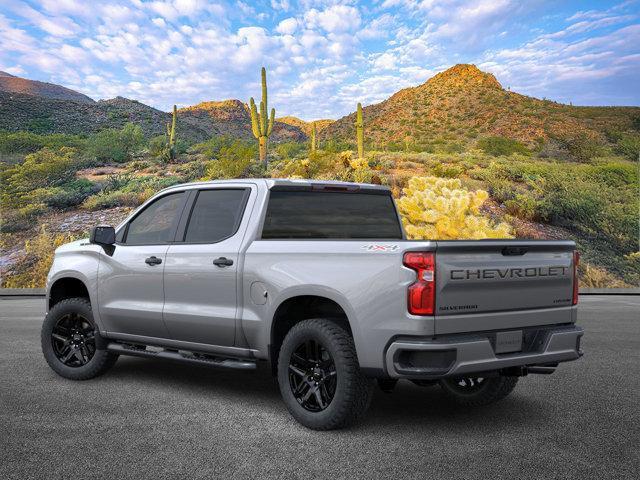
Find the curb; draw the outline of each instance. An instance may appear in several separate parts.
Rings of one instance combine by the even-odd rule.
[[[0,288],[0,297],[43,297],[47,294],[45,289],[25,288]]]

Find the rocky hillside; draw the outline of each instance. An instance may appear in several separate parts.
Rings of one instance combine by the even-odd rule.
[[[33,95],[44,98],[59,100],[71,101],[92,104],[94,100],[83,94],[59,85],[22,78],[11,75],[5,72],[0,71],[0,92],[4,92],[10,94],[24,94]]]
[[[480,136],[503,136],[518,140],[531,146],[549,139],[583,134],[591,138],[604,140],[605,129],[628,130],[640,122],[640,107],[575,107],[529,97],[504,89],[493,75],[480,71],[475,65],[459,64],[433,77],[423,84],[399,91],[383,102],[363,108],[366,140],[375,145],[384,145],[391,142],[427,144],[434,141],[453,140],[464,143],[472,143]],[[355,135],[354,130],[355,112],[336,121],[321,132],[321,138],[333,138],[353,142]]]
[[[196,105],[179,109],[178,114],[179,118],[185,119],[191,124],[208,132],[208,136],[215,135],[225,135],[249,140],[253,139],[249,109],[247,105],[239,100],[233,99],[231,100],[202,102]],[[305,132],[299,127],[276,120],[271,139],[276,142],[291,141],[302,141],[306,139]]]
[[[125,123],[130,122],[140,125],[145,135],[149,137],[165,133],[165,125],[170,119],[170,114],[153,108],[136,101],[121,97],[89,103],[55,99],[26,94],[0,92],[0,130],[16,131],[25,130],[41,133],[89,134],[108,128],[121,128]],[[182,138],[198,141],[208,138],[206,131],[185,121],[179,124],[179,133]]]
[[[14,77],[0,71],[0,130],[17,131],[23,130],[41,133],[89,134],[108,128],[121,128],[125,123],[132,122],[140,126],[147,137],[164,134],[166,123],[170,121],[170,114],[136,101],[121,97],[97,102],[82,94],[61,86]],[[214,135],[225,135],[245,139],[252,139],[250,117],[247,105],[238,100],[205,102],[179,110],[178,137],[193,143],[203,141]],[[271,139],[276,142],[287,141],[302,141],[306,139],[304,131],[298,126],[276,121]]]
[[[310,135],[312,126],[315,122],[317,132],[321,131],[334,122],[334,120],[328,119],[324,119],[316,120],[309,122],[305,121],[294,116],[283,116],[275,120],[298,128],[302,130],[307,136]]]

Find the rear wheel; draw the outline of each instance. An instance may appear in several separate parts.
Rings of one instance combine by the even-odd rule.
[[[446,395],[458,404],[466,406],[484,406],[499,401],[511,393],[517,384],[518,377],[510,376],[499,376],[497,377],[460,377],[441,380],[440,385]]]
[[[94,322],[90,302],[83,298],[64,299],[51,308],[44,321],[41,333],[41,341],[43,354],[50,367],[62,377],[74,380],[85,380],[99,376],[111,368],[119,356],[100,348],[99,335]]]
[[[318,430],[327,430],[345,427],[360,418],[369,406],[372,396],[373,382],[361,373],[353,341],[349,333],[336,323],[326,319],[313,319],[303,321],[297,324],[289,331],[284,340],[280,351],[278,363],[278,382],[283,399],[288,409],[295,419],[306,427]]]

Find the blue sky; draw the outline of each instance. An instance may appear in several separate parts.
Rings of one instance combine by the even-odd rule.
[[[65,0],[0,0],[0,70],[24,77],[61,84],[98,99],[125,96],[167,111],[174,102],[182,107],[203,101],[236,98],[243,100],[259,95],[259,67],[267,66],[271,106],[275,107],[278,115],[295,115],[304,119],[335,118],[353,111],[358,100],[365,104],[380,102],[401,88],[420,84],[436,73],[458,63],[473,63],[495,75],[504,87],[525,94],[580,105],[640,105],[640,1],[452,0],[374,0],[367,2],[308,0],[219,1],[181,0],[148,1],[136,0],[97,1]]]

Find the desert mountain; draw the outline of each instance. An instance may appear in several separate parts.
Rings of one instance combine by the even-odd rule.
[[[146,137],[164,134],[166,123],[170,121],[170,114],[136,101],[121,97],[97,102],[82,94],[61,86],[18,78],[2,72],[0,76],[0,130],[26,130],[42,133],[59,133],[82,134],[92,133],[109,128],[121,128],[125,123],[130,122],[140,125]],[[252,138],[249,112],[246,105],[238,100],[226,100],[218,102],[206,102],[179,110],[178,137],[191,142],[203,141],[214,135],[225,135],[246,139]],[[275,141],[303,140],[307,137],[300,128],[276,121],[271,139]]]
[[[28,94],[50,99],[74,101],[81,103],[94,103],[94,100],[83,94],[59,85],[22,78],[11,75],[5,72],[0,72],[0,92],[5,92],[11,94]]]
[[[276,121],[284,123],[296,127],[300,129],[308,136],[311,132],[312,124],[315,123],[316,127],[316,131],[319,132],[326,128],[329,125],[334,122],[334,120],[328,119],[322,119],[309,122],[305,121],[294,116],[285,116],[276,119]]]
[[[203,102],[193,106],[183,108],[178,110],[178,118],[186,119],[191,124],[207,132],[209,137],[214,134],[230,136],[249,140],[253,138],[250,113],[247,105],[239,100],[231,100]],[[273,130],[271,140],[278,142],[287,141],[302,141],[306,138],[303,130],[299,127],[276,120]]]
[[[403,89],[381,103],[364,107],[365,141],[374,145],[409,142],[420,144],[454,140],[459,142],[470,143],[480,136],[503,136],[521,141],[531,146],[553,137],[571,136],[582,133],[591,137],[603,138],[606,129],[628,130],[640,115],[640,107],[575,107],[526,96],[504,89],[492,74],[483,72],[473,65],[460,64],[436,75],[424,83],[415,87]],[[320,135],[323,139],[335,138],[353,143],[355,136],[354,129],[355,113],[351,113],[328,126]]]

